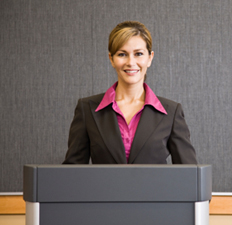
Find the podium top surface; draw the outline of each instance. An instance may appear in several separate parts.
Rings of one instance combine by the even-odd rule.
[[[127,165],[122,165],[24,165],[24,200],[32,202],[168,202],[172,201],[183,202],[188,202],[205,201],[211,199],[212,183],[212,170],[210,165],[145,165],[133,164]]]

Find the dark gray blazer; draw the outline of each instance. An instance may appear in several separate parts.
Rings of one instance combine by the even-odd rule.
[[[166,115],[148,105],[144,107],[134,138],[132,145],[128,163],[133,164],[167,164],[166,159],[171,153],[172,162],[176,164],[197,164],[195,151],[190,141],[190,134],[184,118],[184,114],[180,104],[164,98],[158,97],[168,114]],[[103,98],[104,94],[97,95],[81,99],[79,99],[75,112],[74,118],[71,124],[68,145],[68,149],[64,164],[88,164],[91,156],[92,164],[127,164],[124,146],[121,137],[116,115],[112,108],[111,104],[105,108],[97,112],[95,110]]]

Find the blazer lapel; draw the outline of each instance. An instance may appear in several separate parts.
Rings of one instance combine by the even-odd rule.
[[[104,142],[112,156],[113,156],[117,163],[122,164],[126,164],[127,162],[125,152],[124,144],[123,144],[118,124],[117,118],[115,113],[110,105],[103,109],[97,112],[94,111],[97,107],[99,103],[94,102],[90,102],[91,111],[96,123],[100,133],[104,141]]]
[[[145,108],[144,108],[138,125],[134,138],[131,148],[129,159],[129,163],[133,163],[133,162],[148,139],[155,130],[156,128],[163,118],[166,115],[154,109],[153,107],[149,106],[145,106]]]

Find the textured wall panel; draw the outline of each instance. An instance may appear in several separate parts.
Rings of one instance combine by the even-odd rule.
[[[182,103],[191,133],[192,141],[196,149],[199,163],[213,165],[213,191],[221,191],[232,192],[232,139],[232,106],[231,102],[232,88],[232,0],[179,0],[175,1],[167,0],[119,0],[115,1],[101,0],[62,0],[58,1],[46,0],[0,0],[0,7],[0,147],[0,191],[22,191],[22,169],[24,164],[57,164],[63,161],[67,148],[68,132],[78,98],[98,93],[103,92],[116,81],[117,77],[109,62],[107,49],[109,33],[117,23],[127,20],[138,20],[145,24],[152,33],[154,43],[153,48],[155,55],[152,67],[148,71],[147,83],[151,86],[155,93]]]

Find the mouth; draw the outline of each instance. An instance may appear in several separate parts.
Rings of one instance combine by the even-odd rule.
[[[125,73],[130,74],[131,74],[131,75],[136,73],[140,71],[138,70],[124,70]]]

